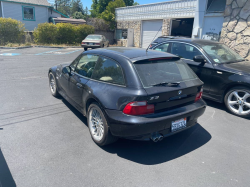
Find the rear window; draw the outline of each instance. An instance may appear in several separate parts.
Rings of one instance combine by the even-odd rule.
[[[193,71],[192,71],[188,65],[181,60],[158,60],[152,59],[154,60],[147,60],[135,62],[134,65],[138,73],[142,83],[144,87],[150,87],[155,84],[158,84],[164,82],[172,82],[170,83],[177,82],[182,82],[194,79],[198,78],[197,77]]]

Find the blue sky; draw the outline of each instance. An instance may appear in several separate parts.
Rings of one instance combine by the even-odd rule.
[[[160,2],[171,1],[169,0],[134,0],[134,1],[139,3],[140,5],[144,4],[155,3]],[[92,2],[92,0],[82,0],[83,6],[85,9],[86,5],[90,11],[91,8]]]

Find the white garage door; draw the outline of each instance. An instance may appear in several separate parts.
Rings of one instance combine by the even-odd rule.
[[[162,27],[163,21],[161,20],[156,20],[152,21],[143,21],[142,24],[142,48],[147,48],[150,44],[154,38],[155,36],[155,39],[160,36],[162,35],[162,29],[159,29]],[[158,31],[158,35],[157,33]]]

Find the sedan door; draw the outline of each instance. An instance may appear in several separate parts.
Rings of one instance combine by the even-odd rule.
[[[196,74],[204,83],[204,96],[205,96],[209,97],[209,93],[211,88],[211,85],[213,82],[214,77],[213,76],[215,72],[213,65],[207,60],[207,62],[206,63],[202,63],[196,62],[193,60],[194,56],[199,55],[201,55],[205,57],[200,50],[196,47],[190,44],[185,43],[173,42],[172,43],[170,53],[171,53],[178,56],[187,63]]]
[[[69,95],[70,99],[74,101],[76,105],[82,109],[83,107],[83,101],[82,99],[84,94],[86,94],[87,88],[86,89],[86,84],[91,76],[92,76],[93,71],[98,60],[99,56],[90,54],[85,54],[87,55],[82,55],[76,67],[74,72],[72,72],[72,74],[70,78],[70,88]]]

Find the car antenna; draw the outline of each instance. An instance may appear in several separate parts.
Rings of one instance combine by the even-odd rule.
[[[162,26],[160,28],[153,39],[149,45],[146,50],[146,54],[151,44],[152,43],[159,32],[161,30]]]

